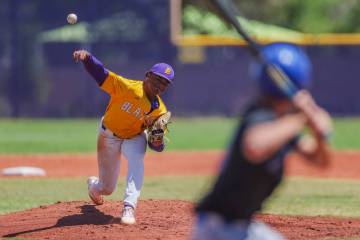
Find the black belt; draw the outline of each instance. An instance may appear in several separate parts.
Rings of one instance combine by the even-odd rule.
[[[101,127],[104,131],[107,130],[107,129],[102,122]],[[113,135],[114,136],[120,138],[122,137],[120,137],[114,133],[110,130],[108,129]]]

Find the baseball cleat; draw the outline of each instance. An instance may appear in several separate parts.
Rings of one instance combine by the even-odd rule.
[[[92,191],[92,187],[97,181],[98,183],[98,178],[94,176],[87,178],[88,190],[88,194],[91,200],[97,205],[102,205],[104,202],[103,196],[101,195],[97,195]]]
[[[121,219],[121,223],[128,225],[132,225],[136,223],[135,216],[135,211],[133,207],[129,206],[125,206],[123,211]]]

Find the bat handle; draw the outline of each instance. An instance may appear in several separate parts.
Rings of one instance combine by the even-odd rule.
[[[299,90],[293,83],[280,67],[279,67],[274,64],[264,62],[266,69],[266,71],[268,75],[276,86],[278,87],[280,91],[284,94],[291,100],[296,94]]]

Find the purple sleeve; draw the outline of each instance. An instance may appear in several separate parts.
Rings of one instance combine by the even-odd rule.
[[[148,144],[151,149],[158,152],[162,152],[164,150],[165,146],[165,144],[161,144],[160,146],[156,147],[154,146],[150,143]]]
[[[95,79],[99,86],[101,86],[107,77],[109,73],[109,71],[108,70],[104,68],[103,64],[97,59],[94,56],[90,55],[90,57],[86,59],[83,63],[86,69],[91,76]]]

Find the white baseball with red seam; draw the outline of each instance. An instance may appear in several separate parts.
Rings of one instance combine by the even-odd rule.
[[[71,13],[67,15],[67,22],[70,24],[75,24],[77,21],[77,15],[73,13]]]

